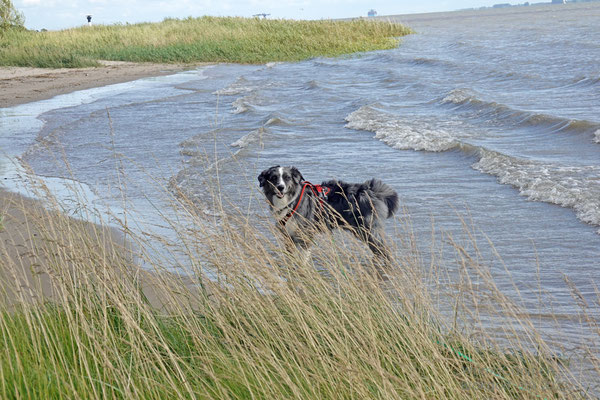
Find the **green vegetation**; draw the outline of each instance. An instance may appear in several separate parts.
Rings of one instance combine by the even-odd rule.
[[[398,24],[363,20],[349,21],[305,21],[202,17],[182,20],[168,19],[160,23],[145,23],[132,25],[88,26],[60,31],[38,32],[10,29],[0,37],[0,65],[43,67],[72,67],[97,66],[97,60],[174,63],[221,62],[248,63],[263,63],[273,61],[295,61],[320,56],[338,56],[351,53],[393,48],[398,45],[398,37],[411,33],[410,29]]]
[[[41,245],[33,251],[46,261],[36,264],[36,278],[47,272],[55,284],[52,302],[31,298],[25,284],[14,294],[5,293],[10,304],[0,306],[0,398],[21,398],[266,399],[419,398],[444,399],[582,398],[581,389],[555,357],[518,307],[500,293],[477,259],[450,238],[460,269],[477,275],[460,277],[464,283],[477,279],[477,292],[453,287],[458,292],[453,326],[447,326],[434,307],[436,294],[431,293],[410,234],[399,234],[406,245],[397,258],[398,266],[385,281],[379,277],[364,246],[349,237],[322,236],[311,262],[300,261],[264,236],[243,215],[225,215],[217,220],[195,212],[194,204],[172,198],[178,217],[163,222],[177,231],[177,239],[158,238],[165,252],[155,252],[156,237],[135,234],[121,221],[139,259],[158,273],[142,274],[118,244],[108,245],[101,230],[95,230],[61,215],[30,218],[30,229],[38,229]],[[489,302],[507,319],[500,343],[476,328],[480,314],[487,316]],[[13,262],[0,249],[0,259],[9,279],[0,286],[10,291],[14,286],[14,278],[24,267],[19,261]],[[169,267],[182,264],[190,279],[166,272]],[[458,322],[467,308],[464,323]]]

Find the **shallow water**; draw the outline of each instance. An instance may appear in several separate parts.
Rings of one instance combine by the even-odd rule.
[[[89,186],[102,202],[119,205],[123,197],[118,170],[128,177],[127,198],[149,220],[157,203],[152,185],[154,178],[191,196],[209,214],[214,211],[205,187],[206,177],[218,174],[224,195],[253,216],[265,216],[265,206],[257,194],[256,176],[266,167],[277,164],[298,166],[306,179],[315,182],[335,177],[348,181],[362,181],[378,176],[398,191],[423,251],[424,265],[429,265],[432,223],[438,235],[464,236],[463,221],[474,227],[482,247],[482,261],[488,262],[502,289],[512,291],[514,282],[532,313],[550,310],[569,322],[578,311],[562,274],[567,275],[598,317],[595,283],[600,267],[600,29],[600,3],[557,5],[395,17],[419,32],[405,38],[397,49],[334,59],[317,59],[296,63],[274,63],[262,66],[218,65],[180,74],[87,91],[0,111],[0,145],[10,156],[18,156],[42,176],[72,178]],[[573,343],[589,339],[576,323],[565,328]],[[485,243],[488,237],[504,264]],[[388,232],[393,236],[396,228],[392,222]]]

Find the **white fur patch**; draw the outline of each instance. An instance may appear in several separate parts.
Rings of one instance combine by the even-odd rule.
[[[289,204],[291,200],[287,194],[283,198],[279,198],[276,196],[272,198],[273,207],[272,210],[278,220],[283,218],[290,210]]]
[[[293,236],[299,228],[299,227],[296,221],[292,218],[290,218],[285,225],[285,230],[288,235]]]
[[[283,167],[279,167],[278,171],[279,177],[278,185],[284,186],[283,187],[284,189],[280,192],[284,193],[286,190],[287,189],[286,184],[283,178]]]

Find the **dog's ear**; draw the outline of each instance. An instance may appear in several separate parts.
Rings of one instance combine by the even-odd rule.
[[[291,171],[293,180],[297,183],[304,181],[304,179],[302,175],[296,167],[291,167]]]
[[[266,182],[269,169],[267,169],[263,171],[262,172],[258,177],[258,179],[260,186],[261,187],[263,187],[264,186]]]

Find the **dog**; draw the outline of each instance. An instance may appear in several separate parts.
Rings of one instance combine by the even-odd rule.
[[[374,255],[387,265],[391,265],[391,254],[383,240],[383,219],[392,217],[399,207],[398,193],[380,180],[372,179],[362,183],[348,183],[336,180],[325,181],[320,185],[314,185],[306,181],[296,167],[284,167],[277,165],[264,170],[258,177],[259,184],[273,214],[278,222],[278,227],[284,235],[288,237],[297,249],[308,250],[316,233],[339,228],[351,231],[356,237],[366,243]]]

